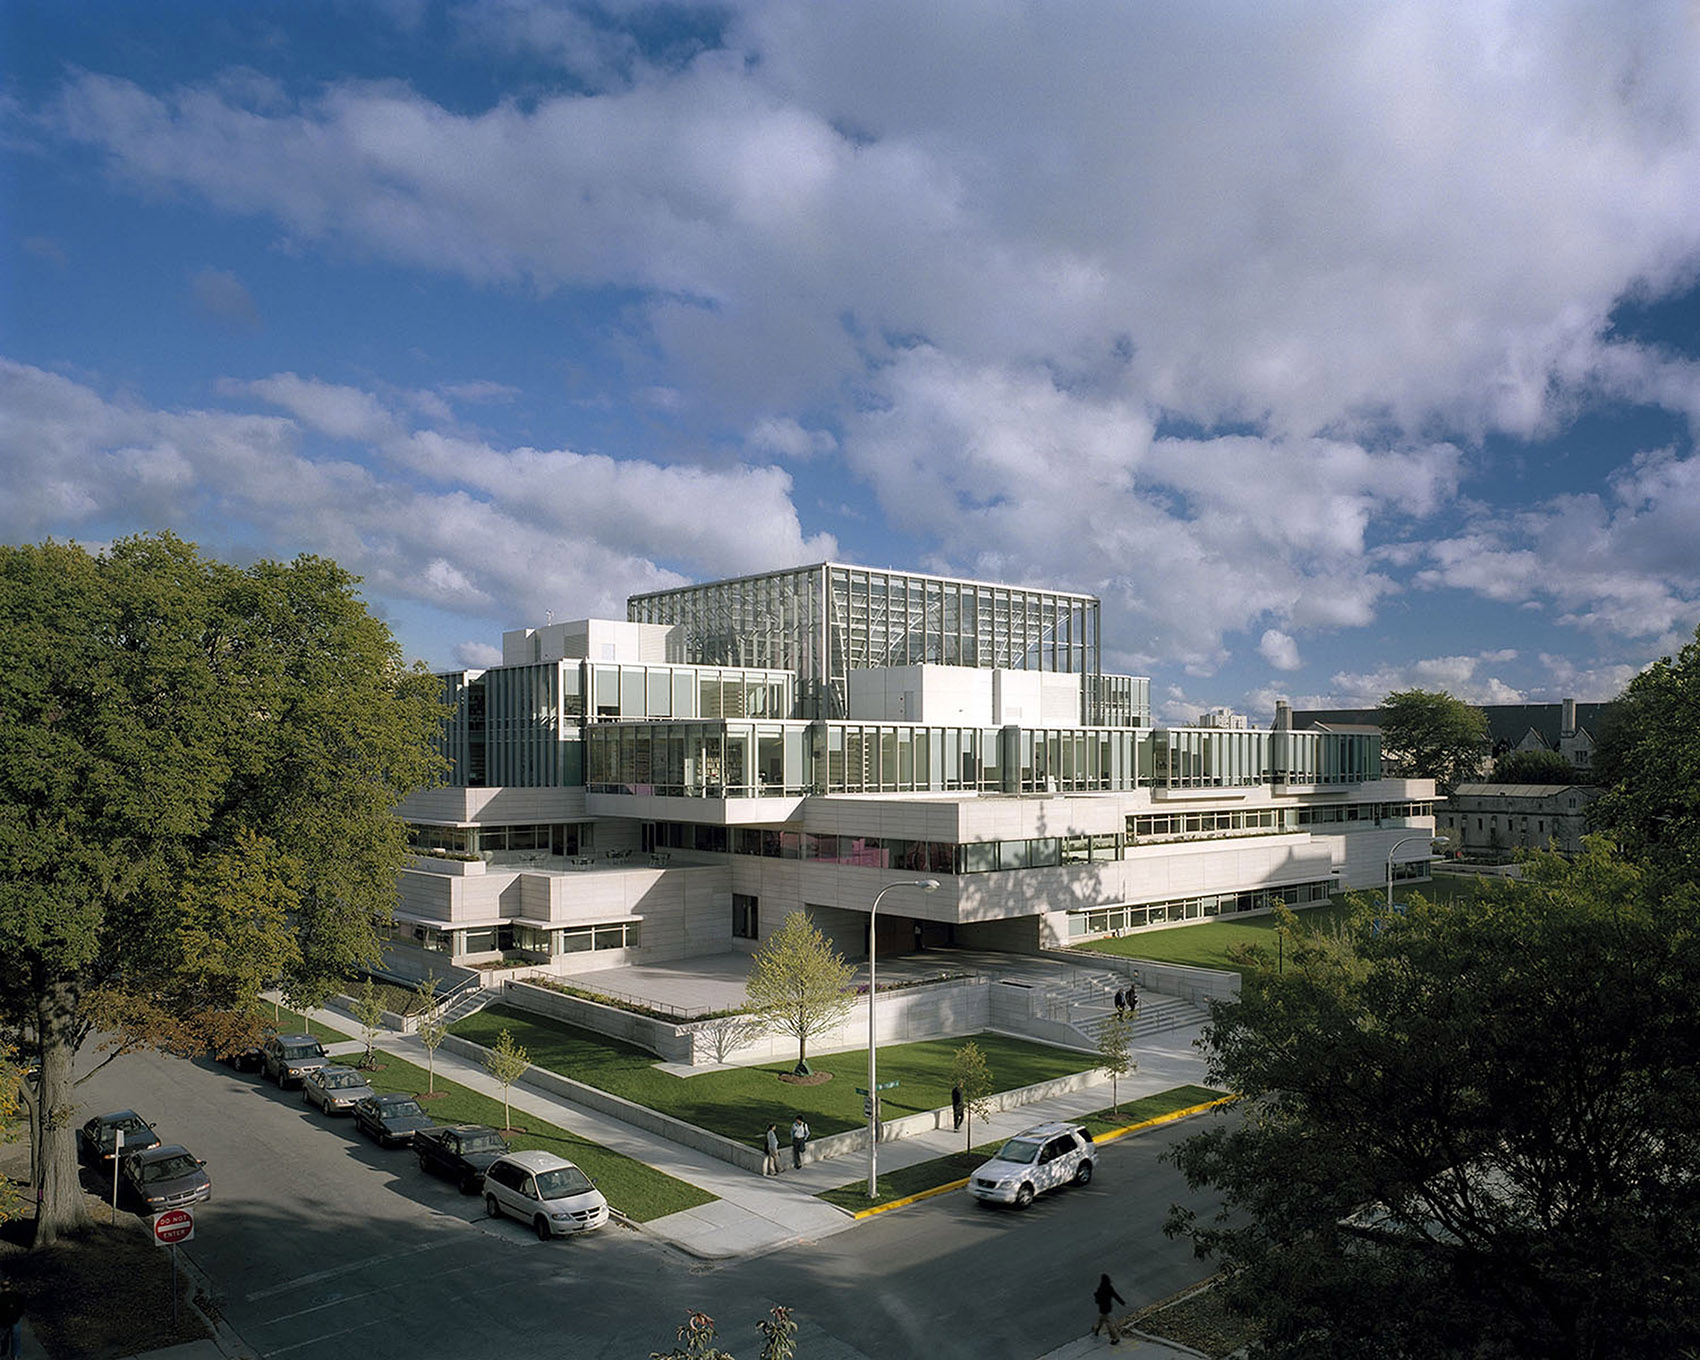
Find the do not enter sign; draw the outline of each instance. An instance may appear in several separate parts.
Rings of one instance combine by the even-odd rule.
[[[153,1232],[157,1243],[165,1245],[174,1245],[192,1239],[194,1235],[194,1217],[188,1210],[176,1209],[159,1213],[153,1220]]]

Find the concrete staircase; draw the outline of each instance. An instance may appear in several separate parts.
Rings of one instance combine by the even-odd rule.
[[[1130,1030],[1131,1040],[1136,1043],[1140,1038],[1202,1023],[1209,1017],[1204,1009],[1178,998],[1145,992],[1140,997]],[[1110,1005],[1078,1013],[1072,1021],[1075,1028],[1080,1031],[1090,1047],[1097,1048],[1102,1029],[1114,1012],[1113,999]]]
[[[500,999],[501,987],[488,987],[473,985],[466,987],[450,996],[442,1013],[443,1022],[450,1026]]]

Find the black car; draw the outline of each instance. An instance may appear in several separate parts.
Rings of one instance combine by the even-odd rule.
[[[123,1151],[125,1155],[159,1146],[161,1141],[150,1125],[132,1110],[123,1110],[92,1117],[80,1128],[78,1138],[79,1153],[85,1162],[95,1165],[110,1163],[115,1153],[117,1132],[123,1131]]]
[[[359,1101],[354,1108],[356,1126],[383,1146],[410,1144],[418,1131],[435,1127],[434,1121],[427,1115],[413,1096],[399,1093],[389,1093],[370,1096]]]
[[[152,1214],[212,1199],[212,1184],[204,1168],[205,1163],[179,1145],[163,1145],[125,1157],[121,1172],[126,1187],[137,1205],[146,1213]]]
[[[479,1125],[456,1125],[421,1129],[413,1136],[413,1146],[422,1170],[438,1174],[456,1182],[463,1194],[476,1194],[482,1188],[484,1173],[493,1160],[511,1150],[495,1128]]]

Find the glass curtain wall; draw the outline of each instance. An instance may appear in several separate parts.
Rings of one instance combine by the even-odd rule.
[[[627,616],[631,621],[684,626],[687,660],[699,664],[783,667],[799,677],[795,718],[844,716],[847,676],[851,669],[922,664],[1038,670],[1095,675],[1099,668],[1099,603],[1096,597],[832,564],[630,597]]]

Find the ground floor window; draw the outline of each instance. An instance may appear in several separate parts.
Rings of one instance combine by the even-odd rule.
[[[492,952],[499,948],[497,927],[491,926],[477,929],[468,929],[461,933],[461,946],[458,953],[465,954]]]
[[[1208,895],[1144,904],[1129,904],[1072,911],[1068,913],[1067,935],[1072,938],[1107,935],[1146,926],[1207,919],[1234,913],[1272,908],[1278,900],[1290,907],[1301,907],[1328,900],[1333,887],[1332,879],[1233,893]]]
[[[587,952],[638,947],[640,940],[640,923],[628,922],[562,929],[560,933],[560,953]]]
[[[759,912],[758,899],[754,896],[742,894],[733,894],[732,905],[732,933],[735,938],[759,939]]]

